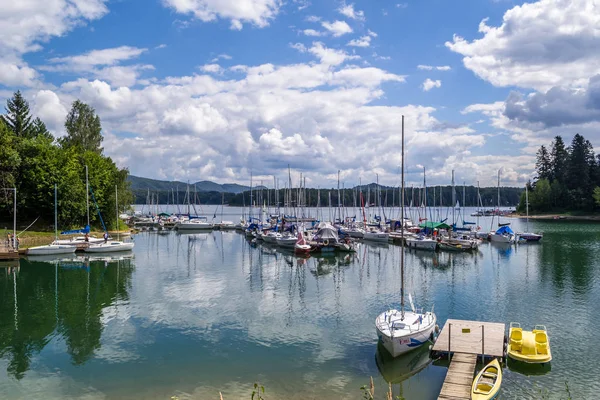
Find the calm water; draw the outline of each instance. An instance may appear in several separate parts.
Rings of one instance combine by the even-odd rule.
[[[382,396],[389,380],[395,393],[410,399],[436,399],[447,370],[442,363],[428,364],[427,351],[412,353],[406,358],[391,360],[378,353],[373,322],[378,313],[399,303],[400,247],[362,245],[356,255],[301,258],[264,246],[253,247],[237,232],[161,235],[151,232],[137,235],[133,257],[119,260],[74,260],[57,262],[21,260],[19,268],[0,268],[0,398],[5,399],[167,399],[174,395],[182,399],[217,399],[220,390],[225,399],[250,399],[252,382],[259,381],[266,387],[266,399],[362,399],[359,387],[374,377],[377,395]],[[538,398],[542,388],[559,397],[567,380],[574,398],[594,398],[600,387],[594,368],[589,367],[600,355],[594,332],[600,321],[596,307],[599,301],[600,225],[551,221],[531,223],[533,229],[545,231],[544,244],[501,247],[485,243],[477,254],[433,254],[411,251],[406,254],[406,282],[419,307],[435,308],[441,326],[448,317],[503,322],[518,321],[528,327],[544,323],[549,330],[554,359],[550,369],[506,369],[501,398]],[[520,221],[513,221],[513,228],[518,229]]]

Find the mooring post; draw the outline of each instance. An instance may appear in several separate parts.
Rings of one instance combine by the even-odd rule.
[[[481,327],[482,329],[482,365],[484,362],[485,351],[484,342],[484,327],[483,323]]]

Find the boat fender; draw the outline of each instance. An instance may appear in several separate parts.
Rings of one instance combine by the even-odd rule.
[[[327,239],[326,238],[323,242],[324,245],[327,246],[329,245],[329,240]]]
[[[434,329],[436,334],[439,334],[440,330],[439,325],[436,324]]]

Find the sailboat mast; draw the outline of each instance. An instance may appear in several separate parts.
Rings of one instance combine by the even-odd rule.
[[[341,224],[341,206],[340,187],[340,170],[338,170],[337,188],[338,200],[338,219],[340,222]]]
[[[456,223],[455,218],[455,212],[456,198],[455,187],[454,170],[452,170],[452,205],[451,203],[452,211],[452,220],[454,227]]]
[[[119,219],[118,200],[118,187],[119,186],[115,185],[115,195],[116,213],[116,224],[117,236],[117,240],[120,240],[119,225]]]
[[[463,201],[461,207],[461,211],[463,222],[463,226],[464,228],[465,215],[464,206],[465,208],[466,194],[466,184],[464,180],[463,183]]]
[[[88,171],[88,167],[89,166],[85,165],[86,177],[86,199],[87,219],[87,226],[91,225],[90,224],[89,207],[89,186]]]
[[[404,171],[404,115],[402,115],[402,129],[401,133],[402,149],[401,172],[401,318],[404,319],[404,248],[405,244],[404,237],[404,196],[405,192]]]
[[[479,208],[481,200],[480,197],[480,185],[478,180],[477,183],[477,221],[477,227],[479,227],[480,208],[479,210]]]
[[[528,192],[527,183],[526,185],[526,219],[526,228],[527,232],[529,232],[528,221],[529,216],[528,209]]]
[[[57,225],[57,186],[55,183],[54,188],[54,200],[55,216],[54,220],[55,230],[55,240],[58,240]]]

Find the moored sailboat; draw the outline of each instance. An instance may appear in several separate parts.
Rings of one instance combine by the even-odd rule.
[[[405,310],[404,303],[404,239],[401,242],[401,305],[400,310],[392,309],[383,312],[376,319],[375,323],[378,339],[385,349],[394,357],[401,355],[419,347],[427,341],[433,338],[436,325],[436,317],[433,311],[429,312],[417,311],[414,306],[410,294],[409,299],[411,306],[411,311]],[[401,219],[403,220],[404,216],[404,117],[402,117],[402,167]]]

